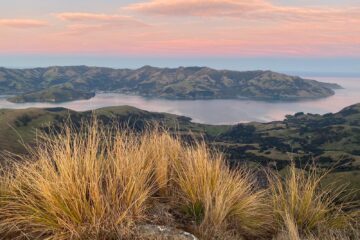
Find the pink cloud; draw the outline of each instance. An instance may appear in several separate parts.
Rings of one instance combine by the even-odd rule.
[[[88,34],[95,32],[107,32],[116,30],[117,31],[124,29],[129,30],[147,27],[151,26],[147,24],[130,16],[117,15],[113,14],[94,13],[82,12],[64,12],[62,13],[55,14],[56,17],[64,21],[70,22],[71,24],[66,26],[66,30],[58,34],[61,35],[72,35],[74,36]]]
[[[263,8],[268,6],[268,4],[261,0],[238,1],[232,0],[154,0],[146,2],[131,4],[124,9],[132,10],[148,14],[170,15],[175,16],[198,16],[225,15],[229,15],[234,14],[240,10],[245,11],[254,11],[259,8]]]
[[[8,28],[0,27],[0,34],[1,38],[0,51],[20,51],[68,53],[75,52],[90,53],[145,55],[188,56],[360,56],[360,17],[359,8],[294,7],[275,5],[269,0],[153,0],[129,5],[126,12],[114,13],[65,12],[54,14],[57,19],[50,19],[53,28],[45,28],[40,31],[14,31]],[[5,25],[5,21],[0,19],[0,25]],[[18,28],[22,25],[17,22]]]
[[[0,26],[4,26],[14,28],[26,29],[27,28],[36,28],[48,26],[48,24],[47,22],[33,19],[0,19]]]
[[[126,26],[147,26],[147,24],[129,16],[116,15],[110,14],[95,13],[79,12],[66,12],[62,13],[59,13],[55,15],[60,19],[65,21],[76,22],[89,22],[106,23],[110,23],[119,25],[120,24]]]
[[[253,19],[257,20],[261,19],[284,20],[324,20],[329,21],[360,20],[360,8],[344,8],[340,9],[320,7],[293,7],[276,5],[267,0],[152,0],[147,2],[132,4],[124,8],[125,9],[147,14],[170,16],[189,16],[212,17],[226,17],[246,19]]]
[[[276,55],[299,56],[360,56],[360,27],[360,7],[352,7],[333,8],[325,7],[300,7],[277,5],[268,0],[151,0],[146,2],[128,5],[125,9],[137,13],[153,16],[160,16],[157,21],[163,21],[168,30],[168,34],[163,34],[163,38],[148,44],[148,48],[159,51],[189,54],[214,55],[253,56]],[[175,30],[170,30],[173,23],[178,23],[179,19],[174,17],[194,17],[180,21],[190,23],[186,26],[178,24]]]

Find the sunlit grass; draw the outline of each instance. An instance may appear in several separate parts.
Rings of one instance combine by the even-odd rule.
[[[176,167],[176,182],[178,186],[178,198],[185,212],[190,215],[197,224],[197,230],[205,239],[211,236],[222,235],[227,233],[227,231],[236,231],[247,236],[261,236],[266,233],[272,225],[272,221],[270,207],[267,203],[264,190],[257,190],[254,180],[248,171],[239,169],[234,171],[230,170],[223,159],[222,155],[217,153],[211,153],[204,144],[200,144],[193,148],[187,149],[184,162]]]
[[[324,175],[318,175],[315,170],[306,172],[291,166],[288,175],[283,179],[275,173],[269,174],[270,188],[260,189],[253,173],[245,168],[229,169],[221,153],[211,150],[202,142],[185,143],[166,131],[157,127],[148,129],[140,133],[124,128],[106,128],[93,121],[76,128],[70,125],[65,125],[62,131],[40,137],[37,147],[29,148],[29,154],[17,159],[4,169],[0,178],[0,239],[106,240],[121,239],[134,239],[137,233],[133,231],[136,225],[147,223],[155,218],[151,214],[159,207],[166,205],[171,210],[162,217],[173,214],[172,220],[167,223],[174,227],[184,228],[202,239],[294,239],[336,239],[339,235],[346,239],[356,239],[356,212],[347,212],[351,205],[343,199],[345,189],[328,185],[324,188],[321,184]]]
[[[49,238],[54,239],[110,239],[144,216],[148,199],[156,190],[152,166],[145,157],[146,153],[139,151],[140,139],[129,133],[117,133],[113,136],[107,131],[99,127],[95,124],[78,132],[67,126],[62,134],[46,138],[32,154],[11,169],[11,173],[7,174],[1,179],[3,187],[2,195],[0,201],[0,235],[6,236],[35,239]]]
[[[320,236],[325,240],[325,234],[332,232],[329,236],[336,231],[340,232],[350,230],[356,219],[356,212],[351,213],[345,210],[353,207],[357,207],[355,203],[350,201],[349,195],[344,185],[338,185],[334,184],[323,186],[322,181],[330,172],[321,173],[314,167],[307,171],[297,169],[294,164],[291,164],[288,172],[284,179],[277,174],[270,176],[270,195],[273,201],[274,217],[277,228],[281,231],[285,231],[291,239],[300,239],[300,236],[308,236],[306,237]]]

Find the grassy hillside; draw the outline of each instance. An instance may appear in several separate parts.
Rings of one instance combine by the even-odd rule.
[[[284,121],[264,123],[250,123],[231,126],[219,126],[193,123],[190,118],[164,113],[154,113],[127,106],[103,108],[94,111],[98,118],[106,124],[116,123],[120,125],[126,124],[136,129],[142,129],[150,122],[159,122],[170,130],[185,135],[203,136],[208,142],[224,150],[232,161],[253,161],[265,164],[275,164],[280,168],[288,164],[290,158],[294,158],[301,162],[305,162],[312,158],[316,158],[321,165],[333,164],[340,160],[343,165],[342,169],[359,169],[360,118],[360,103],[346,108],[339,112],[334,114],[319,115],[298,113],[293,116],[288,115]],[[45,130],[50,126],[59,126],[69,119],[78,124],[84,119],[90,120],[93,111],[77,112],[61,108],[37,109],[33,108],[21,110],[0,110],[0,150],[6,150],[17,151],[21,149],[20,138],[27,144],[35,138],[35,130]]]
[[[334,114],[317,115],[298,113],[293,116],[289,116],[283,121],[264,123],[252,123],[229,126],[218,126],[193,123],[190,118],[164,113],[154,113],[126,106],[99,109],[95,111],[98,119],[107,125],[114,124],[121,126],[127,125],[138,131],[143,129],[152,122],[157,122],[188,140],[195,138],[203,139],[217,149],[221,150],[231,164],[236,165],[244,163],[249,164],[259,164],[276,168],[280,170],[288,166],[292,159],[300,166],[304,166],[310,162],[315,161],[318,166],[325,168],[337,165],[337,173],[338,179],[350,180],[354,186],[360,189],[360,103],[346,108],[339,112]],[[58,128],[70,119],[74,123],[79,125],[83,119],[88,120],[92,118],[92,111],[77,112],[61,108],[46,109],[0,110],[0,151],[8,151],[19,153],[25,153],[24,143],[33,144],[35,140],[37,131],[48,132],[50,128]]]
[[[258,123],[240,124],[232,127],[214,139],[214,144],[225,152],[228,158],[233,164],[253,162],[272,166],[280,170],[289,165],[292,160],[296,162],[297,166],[302,167],[306,166],[310,162],[315,162],[318,167],[327,168],[336,166],[336,172],[331,175],[328,182],[335,181],[350,183],[352,188],[360,189],[360,104],[356,104],[348,107],[337,113],[323,115],[298,113],[293,116],[289,115],[284,121],[271,122],[267,123]]]
[[[340,158],[343,163],[348,163],[344,167],[354,168],[359,169],[360,165],[359,159],[360,129],[360,104],[356,104],[348,107],[335,114],[327,114],[323,115],[298,113],[293,116],[288,115],[284,121],[265,123],[258,123],[240,124],[232,127],[220,136],[221,142],[225,142],[231,144],[235,144],[239,146],[253,146],[248,150],[249,158],[252,154],[261,155],[269,159],[288,159],[290,153],[294,159],[305,160],[314,157],[322,164],[334,163]]]
[[[89,99],[95,96],[95,93],[91,92],[87,92],[76,90],[71,88],[63,87],[50,87],[50,88],[43,90],[36,91],[23,94],[13,97],[8,98],[7,100],[11,102],[17,103],[34,102],[61,102],[72,101],[76,100]]]
[[[136,70],[124,69],[116,69],[80,66],[72,67],[57,67],[26,69],[12,69],[0,68],[0,93],[5,94],[23,94],[41,91],[40,95],[45,95],[54,87],[63,87],[85,92],[108,91],[137,94],[142,96],[159,97],[174,99],[204,99],[227,98],[247,98],[267,100],[292,100],[327,97],[334,94],[333,89],[340,88],[340,85],[320,82],[268,71],[251,71],[243,72],[223,70],[216,70],[205,67],[182,67],[173,69],[165,68],[157,68],[146,66]],[[47,97],[43,100],[54,100]],[[64,100],[72,100],[71,96]],[[26,97],[20,99],[27,101]],[[63,93],[64,97],[69,96]]]
[[[295,240],[306,239],[359,239],[359,213],[356,209],[357,205],[347,198],[347,193],[343,187],[323,186],[320,181],[327,175],[314,169],[308,172],[296,169],[292,164],[284,178],[276,172],[267,171],[268,186],[261,187],[254,171],[243,166],[232,171],[226,163],[222,154],[212,151],[203,142],[187,143],[167,132],[159,129],[145,130],[141,134],[128,128],[119,128],[115,125],[108,125],[107,129],[94,120],[79,126],[64,125],[59,134],[42,136],[29,155],[18,157],[0,174],[0,237],[5,240],[19,239],[54,240],[92,240],[139,239],[143,240],[166,239],[202,240],[287,239]],[[195,235],[184,233],[176,238],[174,229],[182,229]]]
[[[14,110],[6,109],[0,110],[0,151],[23,152],[25,151],[22,143],[31,144],[35,141],[37,131],[47,131],[51,128],[59,127],[66,122],[70,120],[76,124],[80,124],[82,120],[90,120],[93,114],[93,111],[81,112],[77,112],[62,108],[49,108],[45,109],[29,108],[31,109]],[[100,120],[108,124],[117,123],[124,125],[128,125],[136,129],[142,129],[149,122],[154,121],[163,122],[168,126],[173,126],[174,128],[180,125],[184,128],[188,129],[187,126],[191,124],[189,118],[169,114],[153,113],[126,106],[120,107],[113,107],[95,110],[95,112]]]

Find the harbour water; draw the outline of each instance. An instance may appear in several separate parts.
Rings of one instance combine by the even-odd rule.
[[[344,89],[337,90],[335,95],[327,98],[321,99],[292,102],[269,102],[249,100],[180,100],[150,99],[138,96],[134,96],[114,93],[99,93],[93,99],[61,103],[34,103],[16,104],[6,101],[7,96],[0,96],[0,108],[9,108],[14,109],[35,107],[39,108],[48,107],[63,107],[78,111],[83,111],[112,106],[128,105],[145,110],[157,112],[166,112],[190,117],[196,122],[211,124],[230,124],[253,121],[265,122],[284,119],[285,115],[299,112],[324,114],[330,112],[336,112],[347,106],[360,102],[360,77],[308,77],[306,78],[327,82],[339,83]]]

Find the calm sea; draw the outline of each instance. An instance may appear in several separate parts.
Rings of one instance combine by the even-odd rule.
[[[337,83],[345,88],[336,91],[336,95],[323,99],[295,102],[267,102],[248,100],[177,100],[149,99],[137,96],[132,96],[113,93],[106,93],[98,94],[93,98],[89,100],[83,100],[56,104],[48,103],[36,103],[16,104],[6,101],[6,96],[0,96],[0,108],[12,108],[14,109],[36,107],[40,108],[47,107],[63,107],[79,111],[83,111],[112,106],[130,105],[145,110],[159,112],[164,112],[187,116],[192,118],[194,122],[213,124],[232,124],[242,122],[256,121],[263,122],[278,120],[283,120],[285,115],[299,112],[324,114],[330,112],[336,112],[347,106],[360,102],[360,77],[338,77],[334,78],[330,77],[308,77],[306,78],[327,82]]]

